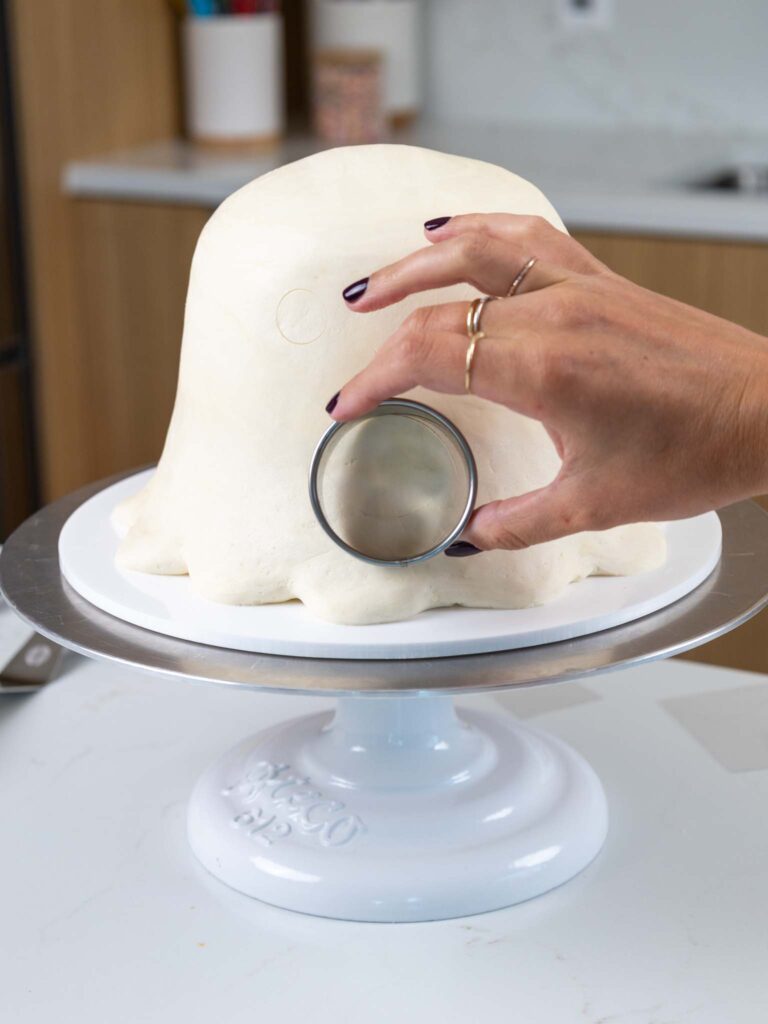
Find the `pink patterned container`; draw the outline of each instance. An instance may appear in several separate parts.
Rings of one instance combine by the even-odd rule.
[[[375,50],[351,49],[320,50],[315,56],[313,75],[313,110],[315,131],[322,140],[336,144],[370,143],[380,141],[385,135],[385,122],[383,100],[383,69],[382,54]]]

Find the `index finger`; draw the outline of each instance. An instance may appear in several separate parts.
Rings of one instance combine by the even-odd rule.
[[[371,312],[393,304],[412,294],[462,283],[470,284],[481,292],[496,296],[506,295],[513,280],[528,258],[520,245],[502,241],[480,232],[470,232],[416,251],[370,274],[363,290],[352,297],[344,295],[354,312]],[[537,259],[534,272],[526,275],[524,291],[529,292],[549,287],[568,279],[569,271]]]
[[[476,213],[437,218],[425,224],[425,235],[432,242],[441,242],[460,239],[465,236],[483,234],[503,244],[513,246],[526,258],[533,256],[579,274],[594,274],[606,271],[606,267],[592,253],[563,230],[555,226],[543,217],[499,212],[484,214]]]

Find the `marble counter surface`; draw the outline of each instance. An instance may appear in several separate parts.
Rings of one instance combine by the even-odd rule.
[[[534,181],[547,193],[571,229],[749,240],[768,243],[768,193],[744,195],[692,187],[695,182],[734,164],[768,161],[768,137],[642,130],[545,128],[424,123],[393,139],[499,163]],[[71,162],[63,169],[62,186],[70,196],[215,207],[228,195],[258,175],[318,150],[318,142],[308,137],[293,137],[268,153],[236,153],[202,149],[179,140],[167,140],[127,151]],[[435,216],[456,211],[434,211]]]
[[[252,1024],[253,1020],[325,1024],[358,1020],[371,1024],[399,1022],[567,1024],[764,1024],[768,1010],[766,907],[768,903],[768,686],[765,678],[681,662],[658,663],[590,681],[459,700],[459,704],[509,710],[568,740],[592,762],[605,783],[613,818],[607,845],[592,865],[571,883],[527,903],[481,916],[431,924],[369,925],[311,918],[266,906],[227,889],[198,866],[186,843],[185,808],[193,782],[207,764],[241,737],[286,717],[328,707],[326,699],[266,695],[160,679],[73,658],[59,681],[28,697],[0,697],[0,1019],[18,1024],[104,1024]],[[19,639],[19,624],[0,608],[0,662]]]

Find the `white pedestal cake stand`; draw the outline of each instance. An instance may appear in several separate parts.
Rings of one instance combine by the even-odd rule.
[[[90,486],[38,512],[9,539],[0,558],[0,586],[11,605],[40,632],[79,653],[166,675],[255,689],[338,696],[337,711],[294,719],[255,735],[222,757],[196,784],[189,807],[189,838],[196,855],[213,874],[232,887],[274,905],[321,916],[379,922],[436,920],[493,910],[536,896],[572,878],[598,854],[607,832],[607,805],[600,781],[584,759],[560,740],[499,714],[453,710],[452,695],[573,679],[687,650],[739,625],[768,603],[768,515],[754,503],[744,502],[722,512],[722,556],[710,574],[685,596],[644,617],[590,635],[503,652],[414,659],[311,658],[264,654],[205,645],[156,633],[112,616],[83,598],[63,579],[58,553],[61,531],[71,515],[115,480]],[[712,551],[701,551],[702,568]]]

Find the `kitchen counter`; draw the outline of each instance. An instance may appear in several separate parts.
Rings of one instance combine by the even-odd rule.
[[[679,662],[657,663],[590,681],[459,700],[459,704],[507,709],[561,736],[589,758],[606,785],[613,819],[606,847],[590,867],[570,883],[530,902],[486,915],[431,924],[369,925],[306,917],[261,904],[226,888],[198,866],[185,841],[185,810],[191,787],[207,764],[243,736],[283,718],[331,706],[328,699],[267,695],[167,680],[72,657],[61,679],[29,697],[0,696],[0,907],[0,1017],[16,1024],[63,1022],[129,1024],[250,1024],[254,1019],[303,1024],[422,1022],[507,1024],[512,1019],[531,1024],[672,1024],[762,1024],[768,1012],[766,907],[768,903],[768,691],[766,678]],[[0,663],[25,631],[8,610],[0,610]]]
[[[768,241],[768,194],[736,194],[693,187],[693,183],[739,162],[768,162],[768,137],[720,134],[685,134],[646,130],[536,128],[522,124],[516,128],[424,122],[391,139],[497,162],[536,182],[549,196],[571,229]],[[213,207],[252,178],[323,148],[315,139],[296,136],[267,152],[237,153],[206,149],[178,140],[168,140],[122,152],[71,162],[63,169],[63,189],[73,197],[184,204]]]

